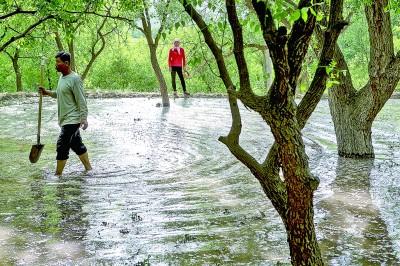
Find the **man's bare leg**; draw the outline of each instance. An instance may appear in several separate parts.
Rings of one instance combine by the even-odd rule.
[[[61,176],[64,168],[66,164],[67,160],[57,160],[57,163],[55,175],[57,176]]]
[[[79,158],[84,166],[86,171],[88,171],[92,170],[92,167],[89,160],[88,153],[89,152],[85,152],[85,153],[79,156]]]

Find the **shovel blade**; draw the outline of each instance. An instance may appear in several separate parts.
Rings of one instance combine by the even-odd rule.
[[[35,145],[32,145],[31,151],[30,152],[29,159],[31,163],[36,163],[38,161],[44,146],[45,145],[39,144]]]

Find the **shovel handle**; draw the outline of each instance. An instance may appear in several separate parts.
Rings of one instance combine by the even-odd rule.
[[[37,144],[40,145],[40,139],[41,125],[42,107],[42,93],[39,93],[39,102],[38,119],[38,129],[37,140]],[[40,86],[43,86],[44,80],[44,58],[42,58],[40,66]]]

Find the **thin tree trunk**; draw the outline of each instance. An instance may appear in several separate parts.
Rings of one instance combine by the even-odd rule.
[[[141,17],[142,24],[143,28],[142,31],[146,38],[149,49],[151,64],[154,72],[157,78],[159,84],[162,101],[162,107],[166,107],[170,106],[166,82],[161,70],[157,57],[156,53],[158,45],[157,45],[159,36],[156,41],[153,40],[151,24],[148,13],[147,7],[145,4],[145,8]],[[158,37],[161,31],[157,35]]]
[[[74,44],[74,40],[72,37],[72,39],[68,41],[68,46],[69,52],[71,56],[71,60],[70,65],[72,70],[75,71],[76,71],[76,66],[75,55]]]
[[[152,67],[155,73],[160,87],[160,91],[162,98],[162,104],[165,108],[166,107],[170,105],[169,100],[167,88],[167,85],[165,79],[158,62],[156,51],[156,47],[152,46],[149,47],[150,52],[151,62]]]
[[[16,78],[16,91],[19,92],[23,91],[22,84],[22,75],[19,64],[19,48],[15,49],[15,53],[12,55],[6,51],[6,53],[10,58],[12,62],[14,71]]]
[[[55,40],[57,45],[58,51],[64,51],[64,49],[61,38],[58,31],[54,32],[55,36]]]
[[[17,92],[19,92],[23,91],[22,84],[22,75],[19,64],[19,51],[17,48],[13,58],[13,66],[16,76],[16,86]]]

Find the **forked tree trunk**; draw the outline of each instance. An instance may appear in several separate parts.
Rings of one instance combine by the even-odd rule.
[[[352,81],[349,70],[343,55],[338,46],[336,49],[335,59],[338,64],[339,69],[345,70],[346,74],[340,73],[339,77],[341,84],[329,91],[329,104],[336,135],[339,155],[344,157],[359,158],[370,158],[374,157],[374,151],[372,141],[371,130],[373,122],[376,117],[393,92],[400,78],[400,52],[396,57],[394,53],[392,29],[389,12],[385,10],[388,4],[388,0],[377,0],[365,5],[365,12],[368,24],[370,48],[370,60],[368,69],[369,75],[369,80],[366,86],[358,91],[353,87]]]
[[[340,32],[345,24],[342,20],[343,0],[331,0],[329,26],[325,33],[325,39],[318,67],[309,89],[298,106],[295,102],[294,98],[296,87],[296,82],[301,72],[301,67],[308,49],[310,39],[316,23],[316,18],[310,14],[306,22],[299,20],[294,23],[290,35],[285,27],[277,28],[271,11],[265,1],[252,0],[252,4],[257,14],[263,33],[264,39],[269,49],[275,72],[275,77],[271,87],[266,95],[262,96],[255,95],[250,84],[249,72],[243,50],[243,39],[242,28],[236,10],[236,1],[232,0],[225,1],[229,22],[231,26],[234,43],[234,52],[240,83],[240,89],[236,90],[225,64],[222,51],[216,43],[202,16],[198,13],[188,0],[180,0],[186,11],[195,22],[202,33],[207,44],[214,55],[222,81],[227,89],[232,118],[231,130],[227,136],[222,136],[218,139],[226,145],[234,156],[246,166],[260,182],[265,193],[268,197],[284,222],[290,249],[291,261],[293,265],[323,265],[314,227],[313,195],[319,184],[319,180],[311,174],[303,141],[301,131],[322,96],[327,81],[326,66],[332,61],[335,45]],[[246,107],[256,111],[271,128],[275,141],[264,162],[260,163],[240,145],[239,137],[241,133],[242,127],[240,112],[237,104],[237,99],[241,101]],[[311,1],[300,1],[298,9],[311,5]],[[278,176],[281,169],[283,173],[283,180]]]

